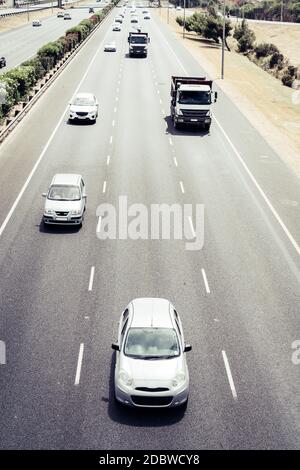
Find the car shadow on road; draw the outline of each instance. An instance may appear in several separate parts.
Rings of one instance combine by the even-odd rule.
[[[80,231],[81,227],[80,225],[60,225],[44,224],[43,219],[41,219],[40,224],[36,226],[39,227],[39,232],[41,233],[54,234],[67,234],[76,233]]]
[[[77,119],[78,120],[73,120],[67,119],[66,122],[67,125],[74,126],[88,126],[95,125],[96,123],[96,121],[92,121],[88,119],[83,120]]]
[[[193,125],[189,126],[185,126],[181,128],[180,127],[175,129],[170,115],[164,117],[164,119],[167,125],[166,132],[168,134],[182,136],[195,136],[204,137],[210,134],[210,131],[205,130],[200,127],[193,126]]]
[[[185,411],[181,408],[162,408],[158,409],[154,408],[137,408],[127,407],[124,405],[118,403],[115,398],[114,391],[114,381],[115,359],[115,351],[112,356],[110,373],[109,388],[108,413],[110,418],[115,422],[125,425],[140,427],[145,427],[149,426],[153,427],[168,426],[179,422],[184,416]]]

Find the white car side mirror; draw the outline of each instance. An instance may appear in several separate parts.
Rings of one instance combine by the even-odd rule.
[[[42,197],[47,197],[47,193],[45,191],[43,194],[42,192]]]

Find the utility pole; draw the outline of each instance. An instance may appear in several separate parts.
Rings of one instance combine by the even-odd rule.
[[[183,27],[183,38],[185,38],[185,32],[186,16],[186,0],[184,0],[184,12]]]
[[[282,0],[281,1],[281,8],[280,21],[283,22],[284,5],[284,1]]]
[[[226,0],[223,0],[223,23],[222,42],[222,54],[221,73],[221,79],[224,79],[224,62],[225,56],[224,58],[225,52],[225,26],[226,18],[225,20],[226,4]]]
[[[167,22],[169,25],[169,0],[168,0],[168,4],[167,17]]]

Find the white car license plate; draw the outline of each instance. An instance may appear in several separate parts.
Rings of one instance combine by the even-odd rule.
[[[190,121],[195,122],[199,121],[196,119],[190,119]]]
[[[66,217],[57,217],[57,220],[62,221],[66,221],[69,219]]]

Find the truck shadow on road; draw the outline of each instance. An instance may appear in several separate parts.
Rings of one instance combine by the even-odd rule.
[[[185,126],[180,128],[180,127],[175,129],[170,115],[164,117],[164,119],[167,125],[166,132],[168,134],[174,135],[191,136],[195,136],[204,137],[210,134],[210,131],[205,130],[200,127],[192,126]]]
[[[179,422],[184,416],[184,412],[181,408],[159,409],[151,408],[147,409],[126,407],[116,402],[114,395],[114,380],[115,358],[115,353],[113,353],[111,363],[109,386],[108,415],[115,422],[126,425],[138,427],[145,427],[149,426],[156,427],[172,425]]]

